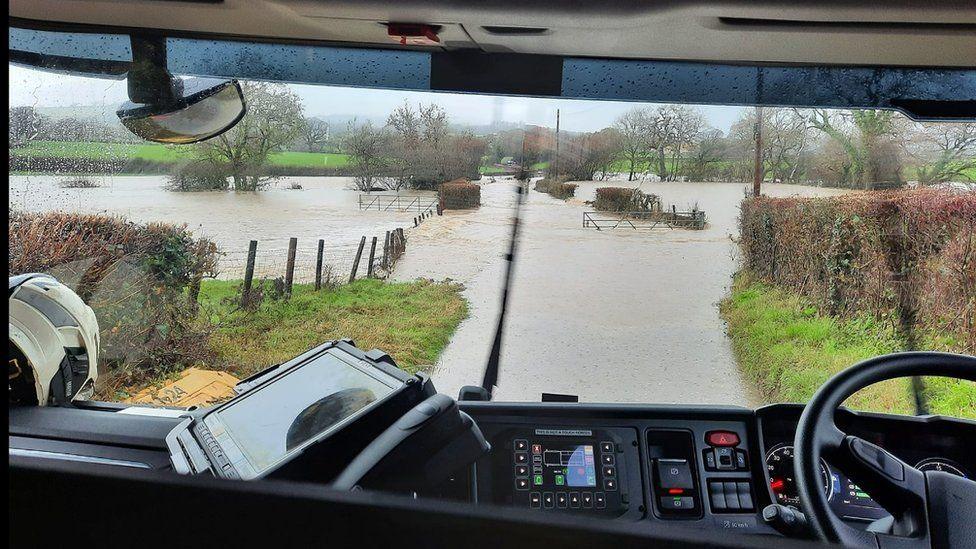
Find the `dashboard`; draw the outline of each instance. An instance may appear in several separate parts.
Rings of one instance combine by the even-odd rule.
[[[680,524],[685,527],[772,534],[774,530],[762,521],[761,510],[772,502],[801,508],[793,475],[793,441],[802,405],[774,405],[755,410],[719,407],[608,406],[552,403],[462,403],[462,408],[474,418],[492,446],[491,453],[476,463],[462,498],[538,512],[582,514],[617,520]],[[976,472],[976,422],[940,417],[903,417],[841,410],[836,415],[839,428],[883,447],[907,463],[923,470],[941,470],[969,478]],[[820,463],[824,489],[833,510],[851,525],[864,527],[888,514],[834,464]]]
[[[937,470],[972,479],[976,470],[973,453],[976,448],[976,431],[971,423],[852,413],[841,409],[836,416],[838,427],[849,434],[857,436],[884,448],[906,463],[922,471]],[[779,503],[801,508],[793,475],[793,439],[803,407],[779,406],[762,410],[757,415],[764,451],[764,459],[772,497]],[[868,523],[888,515],[871,497],[831,463],[821,460],[820,466],[824,492],[833,511],[847,521]]]
[[[774,405],[754,410],[736,407],[474,402],[459,402],[460,409],[472,417],[492,448],[486,455],[418,495],[511,507],[529,512],[593,516],[605,520],[757,534],[780,535],[762,520],[762,509],[773,502],[800,507],[792,474],[794,436],[802,405]],[[85,461],[99,467],[112,466],[175,472],[171,436],[187,421],[178,411],[134,409],[100,403],[83,409],[45,408],[11,410],[9,426],[10,456],[25,459]],[[942,470],[970,478],[976,475],[976,421],[937,417],[908,417],[854,412],[838,409],[836,418],[839,428],[883,447],[907,463],[924,470]],[[823,487],[836,514],[853,525],[864,527],[886,513],[834,464],[822,462]],[[306,452],[281,470],[280,479],[328,483],[358,451],[352,439],[337,439],[325,453]],[[341,433],[362,433],[366,427]],[[336,448],[349,450],[340,457]]]

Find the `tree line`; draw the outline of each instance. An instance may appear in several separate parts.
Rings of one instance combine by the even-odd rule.
[[[478,178],[480,166],[495,164],[512,166],[524,177],[537,166],[546,165],[550,175],[576,180],[604,179],[613,174],[624,174],[628,180],[651,177],[666,181],[751,181],[753,177],[757,109],[745,109],[727,133],[709,126],[700,108],[683,105],[633,107],[600,131],[580,133],[561,132],[557,141],[553,128],[530,126],[480,136],[452,125],[445,110],[436,104],[403,104],[391,111],[384,125],[351,122],[344,128],[331,128],[326,121],[306,116],[301,100],[288,86],[263,82],[242,82],[249,112],[234,128],[213,139],[186,147],[190,154],[173,171],[169,186],[176,190],[259,190],[275,178],[269,156],[281,151],[333,152],[348,155],[348,169],[360,190],[427,189],[457,177]],[[808,109],[765,107],[761,119],[762,177],[767,181],[858,188],[897,187],[909,180],[930,184],[976,179],[976,123],[916,123],[892,111]],[[120,126],[89,119],[48,117],[30,106],[9,108],[9,141],[11,150],[37,140],[85,142],[139,142]]]
[[[778,108],[764,107],[760,126],[762,161],[760,169],[763,180],[788,183],[801,183],[852,188],[885,188],[902,186],[909,179],[925,184],[972,180],[976,177],[976,123],[917,123],[893,111]],[[681,105],[635,108],[619,116],[612,126],[596,132],[560,136],[558,146],[549,145],[550,171],[570,179],[606,178],[611,172],[626,175],[628,180],[650,176],[666,181],[674,180],[743,182],[753,180],[758,109],[746,109],[726,134],[708,125],[699,108]]]

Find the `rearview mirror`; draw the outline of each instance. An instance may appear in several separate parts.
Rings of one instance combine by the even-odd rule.
[[[128,101],[119,108],[117,115],[124,126],[135,135],[150,141],[174,144],[188,144],[217,136],[234,126],[247,113],[242,90],[237,80],[191,78],[183,80],[173,79],[173,94],[163,103],[139,103]]]

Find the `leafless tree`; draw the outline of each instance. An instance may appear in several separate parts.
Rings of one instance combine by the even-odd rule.
[[[908,146],[919,165],[915,171],[920,183],[927,185],[943,183],[955,180],[976,180],[976,123],[918,123],[912,127],[909,136]]]
[[[357,189],[363,192],[369,192],[378,187],[382,187],[384,171],[388,169],[387,159],[390,152],[390,135],[383,129],[374,128],[371,122],[367,122],[356,127],[351,124],[342,142],[342,149],[345,154],[349,155]]]
[[[614,127],[617,131],[620,141],[620,154],[623,160],[627,163],[629,172],[628,181],[632,181],[639,166],[643,165],[648,159],[651,148],[648,139],[648,129],[652,116],[648,108],[635,108],[621,115],[615,122]]]
[[[310,152],[321,152],[329,139],[330,131],[329,123],[317,118],[305,118],[300,128],[301,139],[306,148]]]
[[[248,103],[248,113],[231,129],[217,137],[198,143],[195,151],[199,159],[212,166],[221,174],[229,173],[234,182],[234,189],[240,191],[253,191],[262,188],[270,178],[266,172],[266,166],[270,155],[296,139],[302,124],[302,106],[299,97],[289,88],[283,85],[260,82],[245,82],[242,87]]]

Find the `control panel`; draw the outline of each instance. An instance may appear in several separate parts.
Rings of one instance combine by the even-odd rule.
[[[655,512],[661,519],[694,519],[702,517],[702,506],[694,459],[695,453],[693,436],[690,431],[677,429],[649,429],[646,434],[648,449],[648,457],[652,466],[652,492]]]
[[[733,431],[719,430],[705,432],[704,440],[706,448],[702,450],[703,466],[707,472],[716,474],[707,474],[706,481],[709,502],[712,513],[754,513],[756,509],[749,466],[749,455],[738,434]]]
[[[551,428],[509,429],[503,444],[494,443],[495,471],[507,471],[507,487],[501,488],[501,479],[495,479],[495,499],[519,507],[555,512],[582,513],[615,517],[625,513],[629,506],[629,491],[626,453],[621,437],[609,430]],[[503,450],[508,463],[504,466],[497,462]],[[630,453],[636,452],[632,444],[628,444]]]

